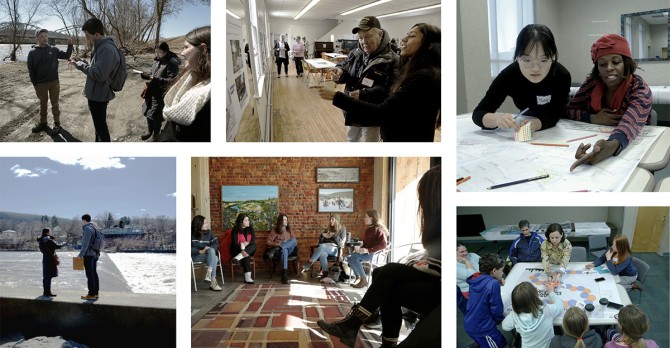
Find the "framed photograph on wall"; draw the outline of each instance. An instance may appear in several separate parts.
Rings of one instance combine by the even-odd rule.
[[[318,212],[354,213],[354,188],[318,188]]]
[[[256,231],[263,231],[272,229],[273,224],[278,216],[278,186],[231,185],[223,185],[221,193],[223,222],[224,230],[233,227],[238,214],[243,213],[249,217],[251,224]]]
[[[360,171],[358,167],[323,167],[319,168],[316,168],[316,183],[358,183],[360,179]]]

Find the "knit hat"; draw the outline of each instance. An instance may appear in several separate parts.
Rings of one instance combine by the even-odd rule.
[[[372,28],[376,28],[381,30],[381,25],[379,21],[376,17],[372,16],[366,16],[361,19],[358,26],[352,29],[352,34],[356,34],[359,30],[369,30]]]
[[[43,32],[47,32],[48,34],[48,30],[46,29],[37,29],[35,34],[36,36],[36,37],[40,35]]]
[[[339,214],[331,214],[331,217],[335,219],[339,224],[341,220],[341,218]]]
[[[158,48],[165,52],[169,52],[170,50],[169,45],[165,42],[161,42],[158,46]]]
[[[616,34],[606,34],[601,37],[592,45],[591,50],[591,57],[594,64],[601,57],[610,54],[619,54],[628,58],[632,58],[630,47],[626,39],[620,35]]]

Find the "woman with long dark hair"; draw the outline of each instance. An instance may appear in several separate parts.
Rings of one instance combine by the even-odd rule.
[[[274,228],[267,237],[266,245],[270,248],[279,247],[280,261],[282,269],[281,281],[284,285],[289,283],[287,274],[288,262],[288,258],[297,246],[297,240],[294,233],[291,228],[287,215],[283,214],[279,214]]]
[[[208,266],[207,272],[203,281],[210,282],[210,289],[216,291],[221,291],[222,289],[218,284],[216,278],[216,269],[218,262],[218,254],[219,242],[217,237],[211,232],[208,219],[201,215],[197,215],[192,219],[191,229],[192,245],[191,249],[192,259],[195,262],[206,262]]]
[[[39,249],[43,255],[42,263],[43,269],[43,296],[50,297],[55,297],[56,295],[51,292],[51,279],[58,276],[57,261],[58,259],[55,250],[63,247],[67,243],[56,243],[50,228],[43,229],[41,237],[37,237],[37,241],[39,242]]]
[[[181,53],[185,60],[185,66],[165,95],[165,106],[163,110],[163,118],[168,121],[162,131],[164,135],[159,139],[163,141],[209,142],[211,138],[210,98],[211,94],[211,29],[209,25],[191,31],[185,36],[184,48]]]
[[[440,345],[441,273],[441,166],[438,165],[427,171],[420,180],[418,186],[419,217],[421,229],[421,240],[425,251],[405,264],[397,263],[389,263],[373,271],[371,285],[361,300],[344,319],[331,323],[319,319],[318,324],[326,333],[339,338],[347,347],[354,347],[358,331],[361,325],[368,320],[377,309],[381,310],[382,333],[382,347],[412,347],[416,346],[435,347]],[[421,319],[416,327],[404,341],[398,344],[398,340],[402,319],[402,307],[417,312]]]
[[[244,272],[245,283],[250,284],[255,283],[251,276],[250,262],[256,250],[255,233],[253,228],[250,223],[249,217],[245,214],[242,213],[238,215],[231,233],[231,244],[230,249],[231,255],[237,255],[232,258],[232,262],[241,264]]]
[[[440,29],[436,26],[424,23],[420,23],[413,26],[400,43],[400,66],[397,77],[391,88],[389,97],[380,104],[373,104],[350,97],[343,93],[327,88],[322,88],[319,92],[323,99],[333,100],[333,105],[346,111],[357,115],[351,122],[367,126],[380,126],[382,140],[389,142],[433,142],[435,134],[435,129],[440,127],[440,119],[439,115],[441,94],[440,71],[440,63],[441,51],[440,47],[441,33]]]

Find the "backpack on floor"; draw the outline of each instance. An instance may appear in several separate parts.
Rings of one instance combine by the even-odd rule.
[[[341,273],[342,274],[343,273],[339,265],[335,264],[335,265],[330,266],[328,270],[328,278],[329,278],[335,281],[339,281]]]

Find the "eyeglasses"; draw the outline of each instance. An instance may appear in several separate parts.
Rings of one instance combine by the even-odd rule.
[[[538,60],[536,59],[531,59],[527,57],[521,57],[516,60],[520,63],[519,64],[525,67],[531,67],[535,65],[539,67],[544,67],[553,63],[553,60],[549,58],[543,58]]]

